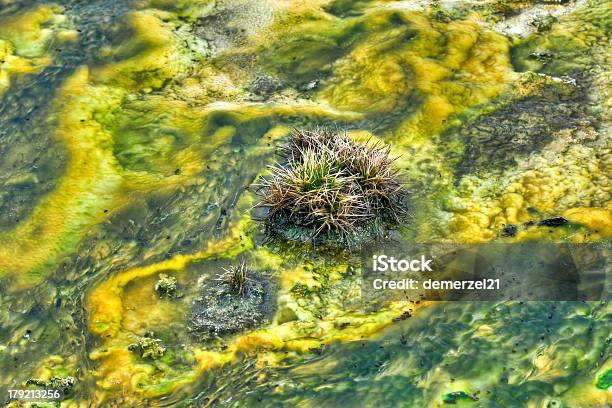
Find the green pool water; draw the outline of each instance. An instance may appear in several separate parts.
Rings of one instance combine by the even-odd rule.
[[[294,242],[268,235],[257,206],[257,179],[267,172],[292,129],[325,126],[344,129],[354,141],[376,141],[389,146],[409,192],[408,213],[401,223],[385,230],[382,238],[413,244],[598,244],[607,259],[612,234],[609,55],[611,8],[606,1],[349,1],[219,0],[67,1],[0,0],[0,400],[8,406],[115,407],[181,406],[280,407],[610,407],[611,334],[609,291],[589,301],[433,301],[362,302],[359,249]],[[254,322],[211,339],[194,332],[193,315],[206,304],[202,299],[223,269],[244,259],[265,293]],[[32,403],[9,401],[9,390],[27,387],[29,378],[48,382],[53,378],[75,378],[62,402]],[[158,359],[144,357],[129,347],[150,332],[166,349]],[[178,296],[161,298],[154,288],[162,273],[177,278]],[[546,221],[560,216],[566,221],[557,225]]]

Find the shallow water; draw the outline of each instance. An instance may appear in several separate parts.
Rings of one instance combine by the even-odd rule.
[[[375,139],[390,145],[410,191],[410,216],[388,236],[410,243],[609,243],[612,236],[609,67],[610,11],[605,1],[565,4],[526,2],[310,1],[57,1],[0,0],[0,397],[32,378],[75,377],[77,382],[60,406],[356,406],[434,407],[447,405],[493,407],[609,407],[611,308],[606,297],[585,302],[394,302],[365,308],[360,296],[360,253],[269,238],[257,217],[255,184],[293,127],[324,125],[344,127],[355,140]],[[212,284],[224,267],[245,258],[268,292],[263,318],[256,325],[206,341],[189,327],[205,286]],[[167,350],[160,360],[143,359],[127,347],[151,330]],[[180,297],[162,300],[153,289],[160,273],[177,277]],[[560,226],[537,225],[538,221],[561,216],[569,222]],[[509,31],[498,28],[524,19],[530,23]],[[514,235],[503,234],[508,224],[518,226]]]

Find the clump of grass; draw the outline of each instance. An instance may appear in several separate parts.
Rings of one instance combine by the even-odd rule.
[[[318,128],[311,130],[295,130],[291,133],[288,144],[281,149],[281,161],[269,167],[271,175],[260,179],[257,190],[261,198],[259,206],[269,209],[267,219],[269,225],[289,225],[308,230],[312,239],[322,234],[334,234],[346,240],[382,220],[398,221],[404,210],[402,204],[405,193],[398,171],[393,164],[395,159],[391,157],[389,147],[376,142],[359,143],[350,139],[345,132],[327,128]]]
[[[231,293],[241,296],[245,294],[246,289],[249,282],[249,269],[247,264],[244,260],[227,268],[223,268],[223,272],[217,279],[228,287]]]

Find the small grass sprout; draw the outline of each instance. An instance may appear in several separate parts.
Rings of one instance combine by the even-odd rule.
[[[229,287],[231,293],[240,296],[244,295],[250,280],[249,275],[249,268],[247,262],[243,260],[238,263],[227,268],[223,268],[223,273],[216,279]]]

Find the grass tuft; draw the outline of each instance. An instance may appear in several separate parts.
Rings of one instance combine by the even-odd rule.
[[[261,178],[257,187],[261,199],[259,205],[268,209],[267,221],[271,224],[288,224],[308,230],[312,239],[322,234],[336,234],[345,240],[372,224],[383,219],[397,221],[404,211],[402,203],[405,192],[388,146],[373,142],[359,143],[350,139],[346,133],[327,128],[316,128],[312,130],[293,129],[287,144],[281,149],[281,161],[269,167],[270,175]]]
[[[244,296],[249,280],[249,269],[247,264],[244,260],[235,265],[232,265],[228,268],[223,268],[224,272],[216,279],[229,287],[231,293],[241,296]]]

